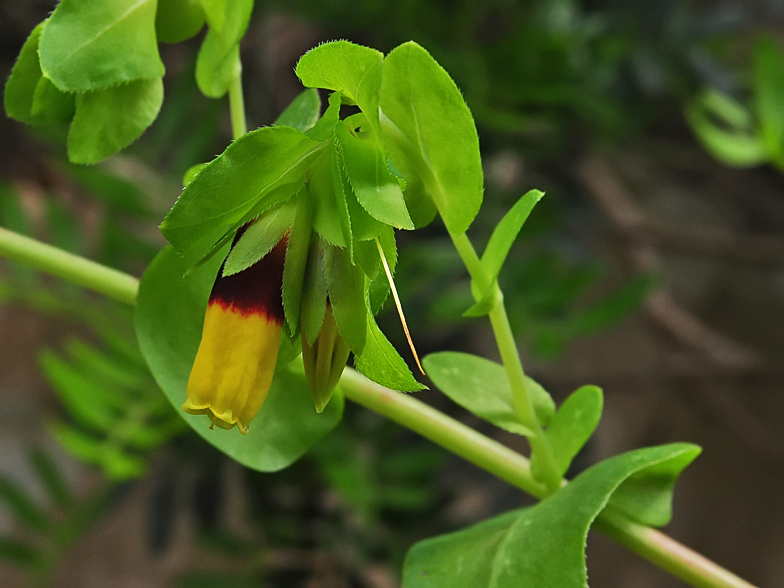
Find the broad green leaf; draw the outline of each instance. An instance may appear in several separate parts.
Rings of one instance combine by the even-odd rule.
[[[22,48],[5,87],[4,104],[7,115],[19,121],[34,124],[67,123],[72,118],[74,110],[74,96],[60,91],[46,78],[42,76],[37,53],[41,32],[46,22],[45,20],[32,31]]]
[[[312,49],[301,57],[296,67],[296,73],[305,87],[327,89],[340,92],[353,104],[357,104],[361,88],[369,72],[378,71],[374,69],[383,62],[383,54],[377,50],[362,46],[342,40],[322,44]]]
[[[28,526],[38,530],[46,530],[49,526],[50,520],[42,509],[32,501],[28,492],[20,486],[5,476],[0,476],[0,503],[13,513],[15,517]]]
[[[41,35],[39,51],[41,70],[60,90],[72,92],[83,92],[96,90],[126,82],[159,78],[164,74],[164,66],[159,56],[155,31],[155,24],[157,0],[119,0],[105,1],[61,0],[47,22]]]
[[[262,471],[275,471],[290,465],[339,422],[342,416],[343,398],[338,392],[320,415],[315,412],[304,375],[282,370],[277,373],[266,401],[250,426],[250,433],[246,437],[235,431],[209,430],[209,419],[185,414],[179,409],[185,399],[188,376],[199,345],[204,316],[210,291],[221,262],[221,256],[217,256],[187,277],[182,277],[186,268],[182,260],[171,247],[166,247],[146,270],[141,282],[135,320],[140,347],[156,380],[175,409],[198,434],[211,444],[245,466]]]
[[[738,167],[748,167],[762,164],[767,158],[763,144],[759,137],[748,130],[735,126],[740,119],[737,110],[744,107],[728,97],[715,92],[705,92],[687,105],[684,111],[685,117],[698,139],[706,150],[717,159],[728,165]],[[708,114],[721,120],[728,128],[720,126],[710,118]]]
[[[352,264],[347,251],[336,247],[327,247],[325,253],[325,265],[327,284],[333,314],[341,336],[348,347],[357,356],[361,355],[365,346],[368,330],[366,322],[366,314],[364,280],[364,274],[360,268]]]
[[[781,160],[784,153],[784,59],[780,48],[772,37],[767,36],[759,39],[754,52],[754,93],[756,110],[763,142],[768,153],[771,157]]]
[[[157,9],[155,23],[156,36],[159,43],[179,43],[197,35],[205,23],[205,13],[199,0],[157,0]]]
[[[601,462],[581,474],[566,486],[534,507],[513,511],[485,521],[461,531],[420,542],[409,551],[404,564],[403,588],[506,588],[512,586],[525,586],[529,588],[585,588],[587,584],[585,557],[585,546],[588,529],[622,483],[634,476],[645,476],[647,472],[657,472],[672,483],[700,451],[698,447],[688,444],[674,444],[633,451]],[[659,488],[661,500],[671,501],[671,485]]]
[[[594,432],[600,420],[603,404],[603,398],[601,388],[589,385],[581,387],[571,394],[559,408],[549,423],[546,430],[546,436],[549,441],[559,469],[559,473],[562,477],[568,469],[573,459],[582,448]],[[534,476],[538,477],[535,472],[539,467],[538,454],[534,452],[531,459],[531,468]]]
[[[337,247],[346,248],[347,244],[342,226],[341,214],[336,197],[332,169],[333,158],[331,153],[324,153],[312,167],[310,171],[309,187],[314,200],[315,211],[314,213],[313,228],[325,241]]]
[[[306,187],[296,197],[297,210],[290,234],[286,254],[283,277],[283,304],[285,317],[291,333],[298,333],[302,292],[307,264],[307,258],[310,248],[312,229],[313,207],[312,199]]]
[[[278,117],[275,121],[273,125],[282,126],[290,126],[300,131],[305,132],[311,129],[320,118],[321,102],[317,89],[309,89],[300,93]]]
[[[223,269],[223,276],[230,276],[248,268],[256,263],[270,251],[291,228],[295,216],[297,204],[293,198],[261,215],[258,219],[251,223],[233,247],[227,259]]]
[[[222,28],[226,17],[227,4],[227,0],[199,0],[200,3],[203,9],[210,27],[219,30]]]
[[[495,228],[481,259],[483,265],[492,282],[496,279],[516,238],[536,203],[544,196],[543,192],[534,189],[526,193],[506,214]]]
[[[423,196],[417,189],[415,177],[419,176],[449,231],[456,234],[464,233],[481,207],[483,192],[483,178],[477,133],[472,116],[459,90],[447,73],[422,47],[413,42],[407,42],[394,49],[384,60],[380,93],[381,125],[391,159],[407,180],[407,200],[412,217],[417,220],[413,209],[419,206],[423,209],[422,218],[426,218],[428,205],[412,203],[408,193],[413,188],[412,195]],[[399,157],[405,151],[409,156]]]
[[[317,237],[312,239],[305,272],[301,305],[301,317],[302,323],[301,328],[307,343],[312,346],[322,327],[325,315],[327,296],[327,288],[325,262],[325,244]]]
[[[140,80],[95,91],[78,94],[76,98],[76,110],[68,135],[68,158],[73,163],[92,164],[97,163],[123,149],[135,141],[156,118],[163,100],[163,84],[160,78],[148,80]]]
[[[207,10],[207,17],[211,24],[210,28],[198,53],[196,67],[196,78],[198,87],[204,95],[213,98],[220,98],[227,92],[231,84],[240,73],[239,46],[247,28],[253,8],[253,0],[234,0],[226,4],[226,11],[224,20],[219,28],[212,25],[211,13]]]
[[[412,392],[427,389],[427,387],[416,381],[405,362],[378,327],[372,313],[368,312],[366,319],[367,329],[365,344],[361,355],[355,357],[355,364],[357,369],[368,378],[388,388],[406,392]]]
[[[521,423],[514,407],[512,391],[504,367],[492,361],[470,354],[455,352],[440,352],[426,356],[423,361],[424,369],[435,385],[451,399],[476,415],[508,431],[525,436],[533,436],[533,431]],[[547,424],[551,419],[554,412],[554,404],[549,394],[535,381],[526,377],[526,389],[531,398],[537,417],[541,424]]]
[[[336,127],[336,136],[342,147],[342,154],[349,181],[360,204],[370,215],[381,222],[398,228],[413,229],[414,225],[408,213],[405,200],[396,177],[388,169],[385,162],[386,157],[383,148],[371,133],[361,133],[359,137],[343,122]]]
[[[228,146],[224,153],[205,166],[185,189],[161,225],[161,231],[167,239],[184,258],[187,268],[200,261],[222,238],[231,239],[234,234],[227,234],[257,206],[264,207],[255,214],[290,195],[288,191],[271,198],[275,189],[287,185],[297,188],[309,163],[319,150],[319,144],[312,141],[299,131],[289,127],[266,127],[248,133]]]

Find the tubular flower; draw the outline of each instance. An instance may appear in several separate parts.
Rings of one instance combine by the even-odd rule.
[[[236,425],[243,435],[248,433],[248,425],[260,409],[269,391],[276,365],[284,315],[281,293],[287,239],[283,238],[267,255],[250,267],[236,274],[224,277],[222,267],[212,289],[205,317],[201,341],[187,386],[187,399],[182,408],[190,414],[207,414],[213,425],[229,430]]]

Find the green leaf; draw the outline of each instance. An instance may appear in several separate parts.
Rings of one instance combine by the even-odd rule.
[[[220,26],[212,25],[215,21],[210,10],[205,10],[208,19],[211,25],[197,56],[196,71],[197,84],[201,92],[206,96],[213,98],[221,98],[228,90],[230,85],[240,73],[239,44],[244,35],[248,25],[253,8],[253,0],[235,0],[225,4],[226,13]],[[206,9],[207,4],[202,4]]]
[[[34,448],[30,455],[30,461],[36,472],[37,476],[49,495],[59,507],[64,508],[72,502],[73,497],[62,474],[52,459],[46,452],[39,448]]]
[[[358,137],[347,124],[343,123],[336,126],[336,136],[341,145],[348,178],[358,201],[369,214],[380,222],[399,228],[410,229],[415,228],[407,211],[405,200],[397,179],[388,169],[385,162],[386,157],[382,147],[374,136],[368,133],[362,133]]]
[[[325,315],[327,295],[327,287],[325,263],[325,244],[317,237],[312,239],[308,256],[303,285],[301,308],[302,329],[307,343],[312,346],[322,327]]]
[[[46,530],[49,526],[50,521],[45,512],[31,500],[29,492],[4,476],[0,476],[0,500],[14,515],[21,522],[34,529],[41,531]]]
[[[50,17],[41,35],[39,51],[41,70],[61,91],[82,92],[91,91],[126,82],[159,78],[164,74],[164,66],[159,56],[155,32],[156,0],[117,0],[107,1],[61,0]]]
[[[248,133],[234,142],[219,156],[204,167],[185,189],[161,225],[161,231],[167,239],[185,259],[186,267],[190,268],[208,254],[221,239],[230,240],[234,236],[230,233],[255,208],[262,207],[256,214],[291,195],[291,191],[274,194],[275,189],[288,185],[297,190],[307,167],[319,150],[319,144],[312,141],[299,131],[289,127],[266,127]]]
[[[684,110],[685,117],[703,147],[717,159],[728,165],[738,167],[748,167],[762,164],[767,159],[763,143],[743,122],[752,120],[743,106],[728,96],[710,90],[703,93],[689,103]],[[720,126],[712,119],[718,119]]]
[[[309,89],[300,93],[278,117],[273,124],[279,126],[290,126],[300,131],[305,132],[311,129],[320,118],[321,102],[317,89]]]
[[[634,451],[611,458],[586,470],[565,487],[535,506],[503,514],[458,532],[422,541],[410,550],[404,563],[403,588],[505,588],[511,586],[524,586],[534,588],[585,588],[587,584],[585,560],[585,545],[589,527],[622,484],[631,477],[656,471],[673,483],[685,466],[693,460],[700,451],[698,447],[688,444],[674,444]],[[669,502],[671,495],[671,487],[661,489],[661,495]]]
[[[76,98],[76,110],[68,136],[68,156],[70,161],[75,163],[94,164],[120,151],[135,141],[156,118],[163,100],[163,84],[160,78],[148,80],[140,80],[100,90],[78,94]]]
[[[155,24],[156,35],[158,43],[178,43],[186,40],[198,34],[205,22],[205,13],[199,0],[158,0]]]
[[[38,49],[41,32],[46,22],[45,20],[32,31],[22,48],[5,87],[4,104],[8,116],[17,120],[31,124],[68,123],[73,115],[74,109],[74,96],[60,91],[47,79],[42,76],[38,55]]]
[[[753,69],[754,79],[755,105],[763,142],[768,153],[771,157],[781,160],[784,155],[784,113],[781,108],[784,103],[784,59],[777,43],[772,37],[766,36],[759,39],[755,48]]]
[[[455,234],[461,234],[468,228],[481,206],[483,194],[483,178],[477,133],[472,116],[459,90],[447,73],[422,47],[413,42],[407,42],[394,49],[384,60],[380,93],[381,123],[385,141],[394,165],[402,172],[408,183],[406,198],[412,218],[427,218],[429,204],[412,202],[412,196],[430,198],[439,211],[448,230]],[[426,188],[427,196],[417,190],[416,181],[417,175]]]
[[[313,209],[312,199],[306,187],[296,198],[297,208],[295,219],[291,229],[286,255],[283,277],[283,289],[282,293],[284,312],[291,333],[298,333],[299,320],[302,292],[311,240]]]
[[[185,399],[188,376],[199,345],[204,316],[210,291],[221,262],[219,255],[187,277],[182,277],[186,266],[172,248],[166,247],[148,268],[141,280],[135,320],[140,347],[156,380],[175,409],[198,434],[216,448],[247,467],[261,471],[275,471],[289,466],[341,420],[343,408],[343,397],[337,393],[321,414],[316,414],[304,376],[284,369],[276,374],[266,401],[250,426],[249,434],[245,437],[235,431],[209,430],[209,419],[185,414],[179,409]]]
[[[364,281],[364,274],[360,268],[352,264],[347,251],[336,247],[327,247],[325,253],[325,265],[327,285],[333,314],[342,339],[355,355],[359,355],[363,353],[367,335]]]
[[[300,79],[305,87],[327,89],[340,92],[353,104],[357,104],[361,89],[369,73],[374,71],[383,61],[383,54],[377,50],[341,40],[322,44],[312,49],[301,57],[296,67],[296,74]]]
[[[526,193],[506,214],[495,228],[481,259],[482,263],[492,282],[496,279],[516,238],[536,203],[544,196],[543,192],[534,189]]]
[[[355,364],[357,369],[368,378],[388,388],[406,392],[412,392],[428,388],[416,381],[405,362],[378,327],[373,315],[369,311],[366,318],[367,330],[365,344],[361,355],[355,355]]]
[[[579,388],[568,397],[555,414],[546,429],[546,436],[549,441],[559,469],[560,476],[564,475],[568,469],[573,459],[582,448],[594,432],[600,420],[603,404],[603,398],[601,389],[595,386],[586,385]],[[539,466],[538,453],[534,452],[531,459],[531,465],[532,473],[538,470]]]
[[[440,352],[426,356],[422,362],[426,372],[436,386],[453,401],[480,417],[507,431],[521,435],[530,436],[534,434],[532,430],[521,423],[515,409],[512,391],[504,367],[497,363],[474,355],[457,352]],[[535,381],[526,377],[526,389],[531,398],[539,422],[546,425],[551,419],[554,412],[554,404],[549,394]]]
[[[246,269],[253,265],[266,255],[292,227],[298,203],[293,198],[261,215],[258,219],[251,223],[233,247],[227,259],[223,269],[223,276],[230,276]]]

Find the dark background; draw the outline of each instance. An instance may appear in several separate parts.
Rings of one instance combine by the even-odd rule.
[[[528,370],[559,401],[581,384],[596,383],[606,392],[603,423],[571,472],[631,448],[675,441],[697,442],[705,451],[680,478],[669,534],[760,586],[784,586],[784,361],[784,174],[770,165],[738,170],[716,161],[701,148],[683,117],[683,109],[699,90],[710,86],[748,103],[751,93],[751,52],[760,34],[784,34],[784,3],[777,1],[489,1],[259,0],[242,51],[249,128],[269,124],[301,89],[292,69],[300,55],[321,41],[344,38],[386,51],[411,38],[426,47],[456,80],[477,120],[485,170],[485,205],[469,233],[480,251],[497,221],[522,193],[533,187],[546,191],[506,265],[502,285]],[[248,473],[175,425],[169,438],[134,454],[145,465],[138,475],[119,480],[98,457],[76,459],[53,438],[58,423],[75,423],[63,392],[81,381],[64,382],[53,355],[74,362],[74,337],[110,355],[132,340],[128,311],[78,290],[3,262],[0,325],[0,471],[69,533],[49,537],[12,507],[0,507],[0,536],[19,538],[43,554],[37,564],[0,542],[0,586],[165,586],[396,587],[404,551],[416,540],[459,528],[527,501],[518,491],[361,408],[348,406],[344,423],[292,468],[277,474]],[[30,129],[4,118],[0,122],[0,212],[2,224],[139,276],[163,241],[155,228],[178,194],[184,170],[221,152],[231,137],[226,103],[201,97],[192,79],[198,40],[164,47],[166,101],[159,119],[133,147],[93,169],[66,164],[62,129]],[[470,304],[467,278],[439,223],[415,234],[399,234],[400,263],[396,279],[420,354],[452,348],[497,357],[485,322],[459,318]],[[592,587],[666,588],[682,584],[599,535],[589,536],[588,567]],[[0,69],[7,74],[29,31],[54,8],[50,1],[0,2]],[[525,446],[429,391],[417,396],[517,449]],[[62,471],[69,498],[60,501],[40,478],[42,451]],[[388,307],[380,323],[400,350],[406,349],[397,319]],[[140,375],[139,395],[159,393]]]

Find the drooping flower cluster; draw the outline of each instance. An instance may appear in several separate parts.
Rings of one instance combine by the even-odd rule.
[[[213,425],[245,432],[269,393],[275,371],[291,359],[290,353],[278,360],[278,347],[301,347],[306,379],[319,413],[329,401],[351,352],[358,369],[373,380],[407,392],[423,388],[376,325],[374,317],[391,291],[396,255],[394,229],[414,229],[404,194],[407,185],[387,153],[379,127],[378,103],[371,98],[380,86],[381,53],[343,42],[324,45],[305,56],[296,69],[306,85],[321,85],[331,89],[328,108],[316,123],[293,120],[289,110],[280,117],[294,126],[265,127],[242,136],[196,174],[160,228],[191,268],[233,244],[214,284],[206,314],[201,343],[190,375],[184,411],[208,415]],[[317,63],[335,49],[352,52],[357,58],[352,79],[338,84],[323,80],[312,81]],[[342,120],[340,110],[345,103],[359,106],[361,111]],[[318,97],[313,90],[297,100],[314,99],[318,110]],[[297,113],[303,106],[297,102],[289,109]]]

